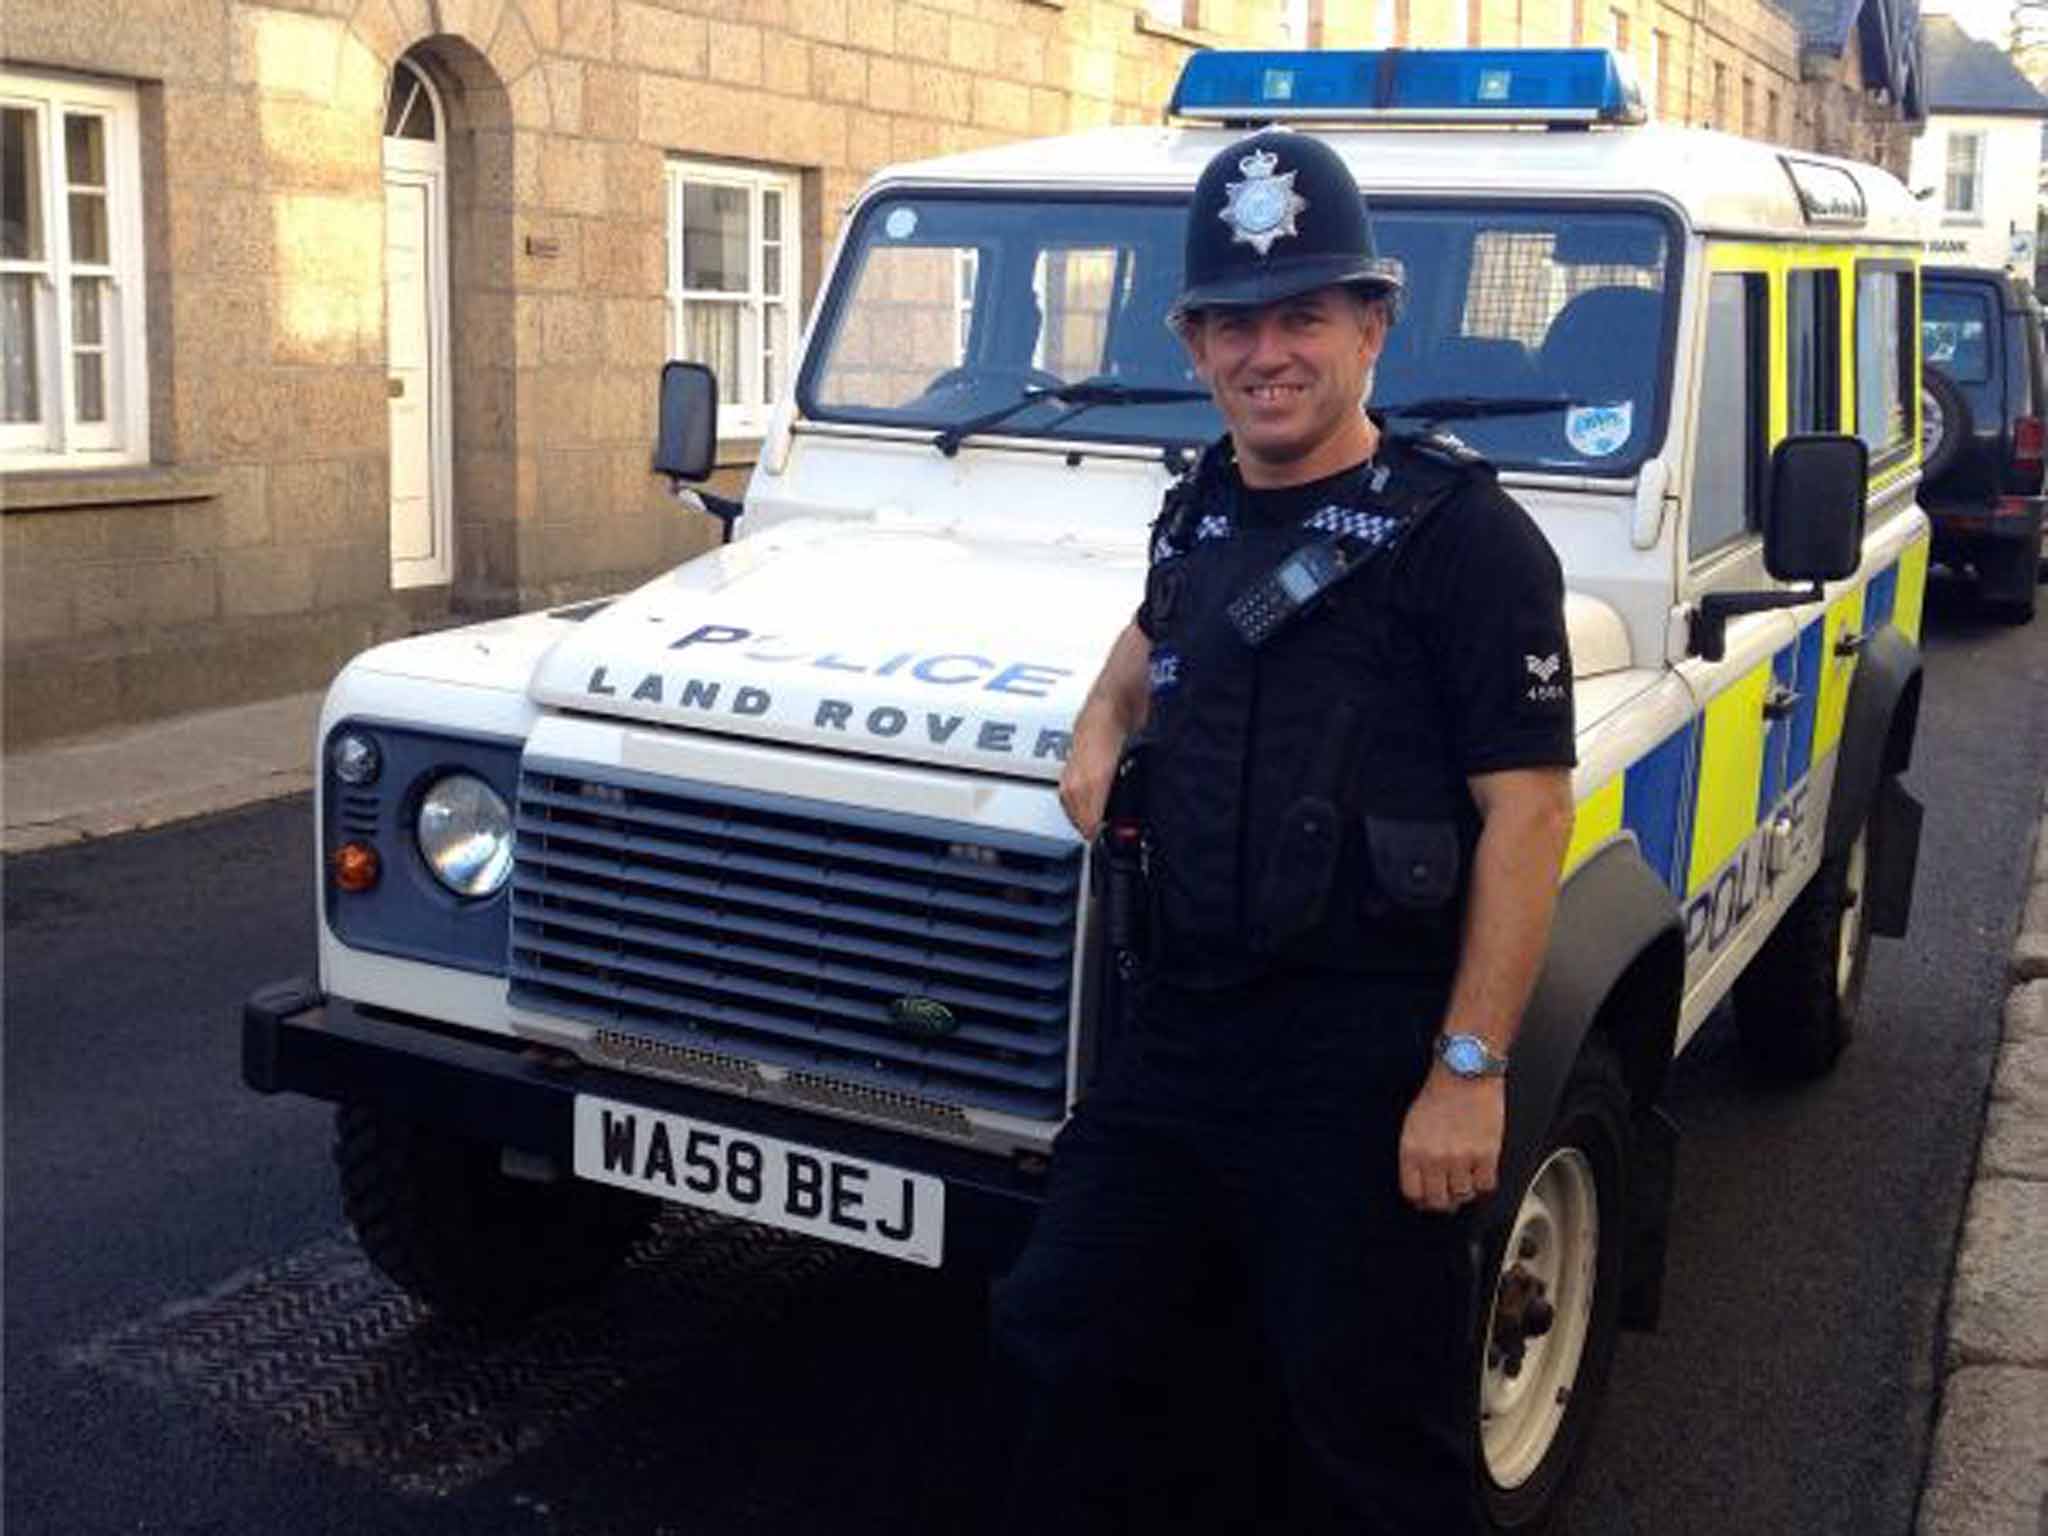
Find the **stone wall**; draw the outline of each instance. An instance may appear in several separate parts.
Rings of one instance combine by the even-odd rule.
[[[1281,0],[1214,0],[1202,34],[1150,24],[1136,0],[102,0],[11,0],[0,12],[0,52],[12,65],[134,82],[142,114],[153,465],[138,471],[0,475],[0,563],[5,579],[5,738],[11,744],[322,684],[354,650],[412,628],[617,589],[708,546],[716,527],[677,508],[647,468],[657,372],[665,353],[663,166],[667,154],[771,164],[801,176],[803,272],[813,288],[845,208],[866,176],[886,162],[1103,123],[1156,119],[1191,45],[1276,38]],[[448,588],[390,590],[381,145],[388,71],[405,55],[439,86],[448,112],[454,579]],[[718,489],[737,492],[752,445],[732,442]]]

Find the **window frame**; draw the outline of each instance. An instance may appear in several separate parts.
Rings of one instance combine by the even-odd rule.
[[[1739,526],[1710,546],[1694,548],[1694,531],[1701,526],[1699,515],[1701,494],[1698,445],[1708,439],[1708,424],[1701,418],[1706,406],[1706,373],[1713,336],[1701,336],[1697,397],[1693,404],[1695,452],[1688,491],[1683,556],[1688,569],[1696,573],[1728,560],[1761,538],[1764,485],[1770,449],[1771,313],[1771,284],[1766,270],[1732,265],[1708,270],[1702,326],[1711,322],[1713,285],[1724,278],[1739,281],[1743,288],[1746,447],[1748,460],[1742,482],[1743,508]]]
[[[664,163],[665,291],[668,357],[681,359],[687,306],[692,303],[730,305],[740,312],[740,377],[730,385],[734,399],[719,402],[720,439],[763,437],[780,396],[794,378],[802,331],[802,183],[797,170],[669,156]],[[684,286],[684,214],[686,185],[736,187],[747,191],[747,288],[743,291],[690,290]],[[786,315],[781,354],[782,386],[777,388],[768,376],[767,311],[778,304]],[[773,242],[764,238],[765,193],[777,192],[782,200],[779,235]],[[765,250],[772,244],[781,252],[781,287],[772,295],[765,290]]]
[[[138,97],[133,87],[11,67],[0,71],[0,103],[36,114],[44,255],[37,259],[0,258],[0,272],[36,276],[37,381],[41,418],[34,422],[0,423],[0,473],[124,467],[150,462],[147,295]],[[72,257],[69,201],[72,187],[64,144],[63,120],[76,115],[102,121],[104,169],[103,199],[107,225],[107,261],[83,262]],[[79,422],[72,286],[81,280],[106,282],[109,299],[101,321],[103,422]]]
[[[1945,139],[1942,193],[1942,214],[1945,223],[1979,225],[1984,222],[1984,189],[1986,185],[1985,163],[1988,134],[1982,129],[1949,129]],[[1966,183],[1970,193],[1969,206],[1958,205],[1952,198],[1954,180],[1957,174],[1954,166],[1955,150],[1962,145],[1971,146],[1971,164]]]
[[[1901,338],[1898,385],[1905,416],[1899,441],[1880,456],[1873,450],[1869,460],[1869,479],[1873,483],[1887,473],[1917,457],[1919,450],[1919,360],[1920,356],[1918,274],[1913,260],[1903,257],[1858,258],[1854,263],[1852,336],[1854,372],[1851,379],[1854,404],[1852,435],[1863,437],[1862,388],[1866,312],[1862,300],[1863,278],[1869,274],[1891,273],[1900,279],[1895,292],[1896,320]]]
[[[1842,350],[1842,272],[1836,265],[1793,265],[1786,270],[1783,287],[1784,303],[1779,330],[1784,350],[1786,384],[1785,433],[1841,433],[1844,411],[1841,362]],[[1814,343],[1816,362],[1816,398],[1820,406],[1819,419],[1803,424],[1797,419],[1793,354],[1795,307],[1793,301],[1794,286],[1802,279],[1813,279],[1814,287],[1812,314],[1818,322]]]

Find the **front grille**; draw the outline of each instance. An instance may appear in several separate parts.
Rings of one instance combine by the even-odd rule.
[[[1064,1112],[1068,1018],[1081,850],[1062,842],[759,793],[589,775],[529,761],[520,780],[510,959],[511,995],[517,1005],[664,1042],[929,1101],[1054,1120]],[[907,1034],[890,1025],[890,1004],[905,998],[944,1004],[956,1027],[936,1037]]]

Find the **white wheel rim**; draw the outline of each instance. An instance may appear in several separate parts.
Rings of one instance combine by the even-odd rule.
[[[1931,391],[1923,390],[1921,399],[1923,428],[1921,447],[1924,459],[1941,440],[1945,426],[1945,420],[1939,400]]]
[[[1860,833],[1850,848],[1844,876],[1843,911],[1839,927],[1837,982],[1838,999],[1847,999],[1850,994],[1865,915],[1864,887],[1867,864],[1867,833]]]
[[[1513,1377],[1491,1347],[1482,1362],[1480,1439],[1489,1476],[1498,1487],[1511,1490],[1524,1484],[1545,1460],[1566,1414],[1591,1325],[1600,1237],[1597,1185],[1592,1165],[1580,1148],[1559,1147],[1542,1164],[1523,1198],[1504,1256],[1487,1319],[1486,1340],[1493,1340],[1502,1281],[1515,1265],[1540,1284],[1555,1313],[1549,1332],[1525,1342],[1521,1369]]]

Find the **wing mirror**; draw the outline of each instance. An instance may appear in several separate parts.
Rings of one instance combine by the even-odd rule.
[[[734,522],[744,509],[742,503],[693,488],[687,483],[708,480],[716,465],[718,389],[715,373],[703,364],[674,360],[663,365],[660,386],[658,427],[652,468],[669,477],[677,498],[687,506],[721,519],[724,543],[731,540]]]
[[[1839,433],[1790,436],[1779,443],[1771,459],[1768,492],[1764,510],[1765,566],[1777,580],[1822,582],[1852,577],[1860,566],[1867,499],[1868,449],[1860,438]]]
[[[1776,580],[1811,583],[1808,589],[1704,594],[1691,620],[1691,650],[1710,662],[1724,658],[1726,622],[1736,615],[1795,606],[1824,599],[1824,582],[1852,577],[1860,566],[1867,499],[1868,448],[1859,437],[1839,434],[1806,434],[1783,438],[1772,454],[1762,514],[1765,570]]]

